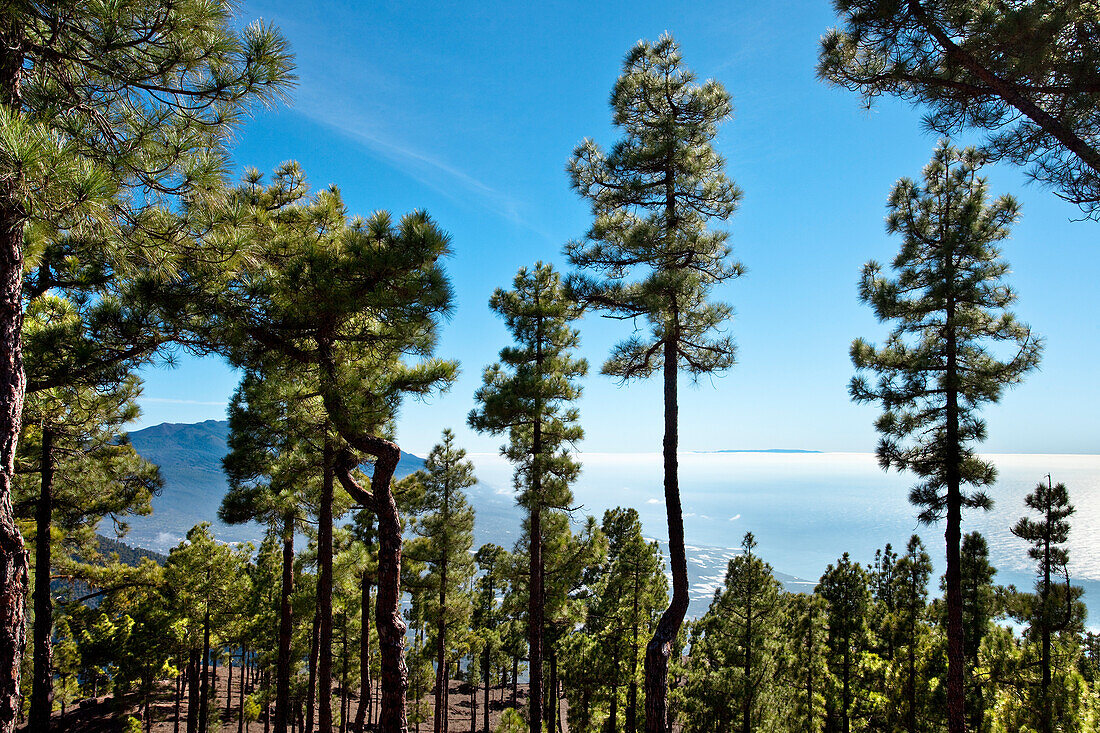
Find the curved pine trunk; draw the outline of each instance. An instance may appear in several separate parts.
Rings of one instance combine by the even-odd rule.
[[[664,489],[669,537],[669,557],[672,574],[673,593],[670,605],[662,615],[647,646],[644,666],[645,688],[646,733],[668,733],[668,668],[673,645],[687,611],[689,603],[687,565],[682,511],[678,482],[678,422],[677,367],[676,346],[665,341],[664,350],[664,436],[663,443]]]
[[[23,539],[15,523],[12,502],[12,484],[15,454],[21,425],[26,383],[21,347],[23,250],[26,213],[19,199],[20,179],[15,177],[0,183],[0,733],[10,733],[14,730],[20,705],[20,670],[25,642],[25,597],[28,581],[28,558]],[[21,27],[10,17],[0,22],[0,102],[18,111],[22,103],[20,84],[23,62]]]
[[[379,530],[378,589],[376,608],[376,620],[381,658],[381,707],[379,719],[379,733],[407,733],[406,694],[408,686],[408,672],[404,658],[404,644],[407,627],[401,615],[400,602],[400,574],[402,554],[402,532],[400,516],[390,485],[401,451],[395,444],[379,440],[392,448],[377,456],[372,484]]]
[[[276,673],[276,694],[274,724],[275,733],[287,733],[289,722],[291,649],[293,625],[293,614],[291,600],[293,589],[293,568],[294,556],[293,517],[289,515],[284,517],[282,559],[282,572],[280,596],[280,615],[278,661]],[[242,658],[242,675],[241,684],[243,690],[244,680],[243,674],[244,663]]]
[[[50,589],[52,505],[53,471],[53,431],[48,427],[44,427],[42,435],[40,475],[40,494],[36,508],[35,575],[33,601],[34,605],[32,690],[29,717],[29,730],[49,732],[53,698],[51,661],[52,655],[51,635],[52,631],[52,598]]]

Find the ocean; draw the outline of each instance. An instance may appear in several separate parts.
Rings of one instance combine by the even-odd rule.
[[[722,580],[728,559],[735,554],[745,533],[752,531],[758,544],[756,552],[783,575],[788,587],[811,589],[826,567],[847,551],[856,562],[871,563],[875,552],[889,542],[900,554],[912,533],[919,534],[933,560],[937,577],[944,569],[943,523],[920,525],[907,498],[914,476],[880,470],[874,454],[789,452],[683,452],[679,454],[681,492],[692,582],[692,615],[700,614]],[[963,533],[978,530],[986,537],[999,582],[1031,591],[1035,575],[1026,544],[1011,534],[1010,527],[1027,512],[1023,498],[1049,473],[1055,482],[1065,482],[1075,509],[1069,543],[1071,581],[1086,588],[1085,600],[1097,618],[1090,618],[1089,628],[1100,628],[1100,543],[1094,542],[1100,529],[1100,455],[993,454],[984,456],[998,468],[998,482],[988,491],[995,501],[993,510],[964,512]],[[639,511],[646,535],[664,542],[667,538],[662,485],[662,461],[659,453],[582,453],[583,472],[574,489],[579,515],[592,514],[599,519],[606,508],[630,505]],[[501,500],[512,495],[511,466],[498,455],[472,454],[481,483]],[[938,579],[929,591],[938,596]]]

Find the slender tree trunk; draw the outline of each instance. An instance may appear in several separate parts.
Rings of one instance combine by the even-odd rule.
[[[542,643],[543,612],[542,573],[541,508],[536,497],[535,503],[531,510],[530,525],[528,633],[529,655],[529,712],[531,733],[542,733],[542,676],[543,672]]]
[[[34,587],[33,666],[32,689],[29,716],[29,725],[32,730],[49,733],[53,698],[51,658],[52,611],[53,607],[50,587],[51,573],[51,537],[53,498],[52,494],[54,475],[53,447],[54,433],[50,426],[44,424],[41,437],[40,494],[36,507],[35,576]]]
[[[751,717],[753,692],[752,681],[752,631],[753,609],[751,592],[748,597],[743,648],[744,659],[743,664],[743,675],[745,682],[745,688],[742,703],[742,733],[751,733]]]
[[[355,713],[355,733],[363,733],[363,726],[366,716],[366,711],[371,703],[371,578],[364,570],[360,585],[362,592],[362,612],[360,616],[361,629],[359,643],[359,709]]]
[[[434,733],[447,733],[447,703],[448,681],[446,651],[447,613],[447,559],[445,549],[440,564],[440,584],[438,596],[439,610],[436,622],[436,677],[434,723]]]
[[[491,661],[488,646],[487,644],[483,654],[484,699],[484,706],[483,723],[484,733],[490,733],[489,715],[490,703],[490,691]]]
[[[246,672],[247,668],[246,664],[247,654],[247,648],[242,648],[241,670],[238,697],[238,725],[237,727],[238,733],[244,733],[244,711]]]
[[[672,575],[673,594],[670,605],[662,615],[646,650],[644,675],[645,679],[646,733],[666,733],[668,724],[668,667],[673,645],[687,611],[689,600],[686,555],[681,501],[678,483],[678,431],[677,356],[675,340],[675,328],[671,327],[672,334],[665,339],[663,372],[664,386],[664,437],[663,441],[664,489],[669,535],[669,556]]]
[[[945,538],[946,550],[946,569],[945,576],[947,613],[948,661],[947,699],[949,733],[964,733],[966,728],[965,707],[965,657],[963,645],[964,630],[962,612],[961,569],[961,450],[959,424],[957,345],[954,322],[955,308],[954,301],[948,301],[946,319],[946,426],[945,437],[947,452],[946,481],[947,497]],[[954,282],[953,272],[949,279]]]
[[[341,710],[340,729],[341,733],[347,733],[348,729],[348,712],[349,708],[348,687],[348,660],[347,637],[347,612],[345,608],[342,617],[342,659],[341,682]]]
[[[511,708],[516,709],[518,705],[518,670],[519,660],[518,656],[513,656],[512,661],[511,694]]]
[[[611,668],[615,670],[615,675],[611,682],[611,690],[609,714],[609,726],[611,731],[618,731],[618,684],[620,672],[619,667],[619,662],[617,645],[615,645]]]
[[[1043,712],[1042,721],[1043,733],[1051,733],[1053,727],[1052,702],[1050,698],[1051,674],[1051,635],[1052,619],[1050,598],[1051,580],[1050,538],[1052,533],[1051,520],[1051,514],[1049,506],[1045,512],[1045,530],[1043,560],[1043,582],[1040,601],[1042,618],[1041,631],[1041,696]]]
[[[199,675],[199,667],[200,649],[192,649],[189,654],[188,673],[188,701],[187,724],[187,733],[196,733],[199,729],[199,720],[198,716],[200,704]]]
[[[199,729],[202,733],[206,733],[208,720],[208,706],[210,686],[209,669],[210,645],[210,614],[208,609],[204,615],[203,628],[203,641],[200,690],[199,697]]]
[[[173,733],[179,733],[179,727],[181,710],[182,696],[185,676],[182,655],[180,655],[180,671],[177,675],[176,686],[175,704],[174,709],[174,720]]]
[[[232,652],[230,649],[228,659],[228,672],[226,698],[226,708],[225,717],[227,721],[231,720],[232,702],[233,661]]]
[[[331,439],[326,438],[324,449],[324,469],[318,531],[318,552],[319,574],[317,592],[318,613],[320,617],[318,667],[318,689],[319,733],[332,733],[332,569],[332,517],[334,454]]]
[[[842,671],[842,698],[843,720],[843,729],[844,733],[850,733],[850,710],[851,702],[850,679],[851,675],[850,654],[850,646],[851,640],[849,638],[845,640],[845,648],[843,656]]]
[[[543,418],[541,402],[537,402],[533,429],[531,450],[533,459],[529,531],[529,584],[528,627],[529,661],[529,715],[530,733],[541,733],[543,709],[543,688],[544,582],[543,572],[541,516],[542,508],[541,462],[542,450],[542,422]],[[540,380],[542,369],[541,314],[536,323],[535,345],[536,351],[535,364]],[[536,306],[538,303],[538,291],[536,290]]]
[[[289,716],[289,707],[291,664],[291,650],[293,627],[293,613],[291,601],[293,590],[294,538],[294,526],[293,515],[288,513],[283,519],[282,538],[282,571],[280,597],[279,649],[276,673],[276,692],[274,722],[275,733],[286,733]]]
[[[630,667],[630,676],[628,684],[628,694],[626,714],[626,732],[631,733],[637,733],[637,694],[638,690],[637,679],[638,642],[639,632],[638,620],[639,616],[639,576],[637,563],[635,564],[633,578],[632,619],[632,641]]]
[[[306,708],[306,733],[313,733],[314,728],[316,697],[316,685],[319,638],[320,616],[320,610],[319,605],[315,610],[312,631],[308,673],[308,686]]]
[[[20,710],[20,671],[25,642],[25,598],[28,581],[28,558],[23,539],[15,522],[12,504],[12,486],[16,448],[20,431],[26,383],[21,346],[23,312],[22,287],[25,209],[20,199],[23,175],[19,171],[0,183],[0,733],[12,733]],[[0,101],[17,114],[22,105],[21,78],[24,63],[22,29],[16,13],[6,13],[0,24]]]

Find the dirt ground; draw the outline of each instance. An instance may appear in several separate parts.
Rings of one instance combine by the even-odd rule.
[[[116,733],[123,730],[123,722],[127,715],[141,718],[137,698],[125,697],[119,700],[107,696],[83,701],[82,706],[70,706],[63,717],[58,710],[53,716],[53,729],[65,733]],[[482,732],[484,689],[478,688],[476,699],[476,727],[471,728],[471,689],[464,683],[451,680],[449,691],[448,733]],[[215,684],[223,733],[238,733],[240,674],[234,669],[231,700],[227,706],[227,674],[219,668]],[[151,706],[153,723],[150,730],[154,733],[175,733],[177,726],[175,714],[175,681],[163,681]],[[490,692],[490,730],[496,727],[505,709],[512,704],[511,685],[504,688],[494,686]],[[410,721],[409,731],[431,732],[434,701],[430,695],[424,698],[426,719],[418,725]],[[245,733],[265,733],[265,723],[262,716],[260,720],[244,724]],[[349,696],[349,724],[353,724],[358,707],[357,688]],[[181,704],[178,731],[186,731],[187,701],[186,694]],[[526,705],[527,685],[519,685],[517,703],[522,710]],[[339,715],[339,696],[335,695],[333,707],[334,718]],[[378,709],[378,688],[374,687],[374,715]],[[26,733],[35,733],[25,727],[20,729]],[[334,725],[334,733],[340,733],[340,728]],[[246,684],[245,696],[251,691]],[[565,715],[565,704],[563,700],[563,720]]]

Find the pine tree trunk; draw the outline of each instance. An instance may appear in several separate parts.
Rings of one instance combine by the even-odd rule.
[[[489,714],[490,710],[491,666],[490,652],[487,644],[483,654],[484,699],[483,728],[483,733],[490,733]]]
[[[26,383],[21,347],[22,313],[22,284],[25,210],[20,199],[21,175],[17,174],[0,183],[0,733],[12,733],[20,710],[20,671],[25,642],[25,598],[28,581],[28,558],[23,539],[15,523],[12,502],[12,486],[16,448],[20,431]],[[21,78],[24,63],[22,31],[15,13],[8,13],[0,23],[0,100],[17,114],[22,105]]]
[[[54,435],[51,427],[43,425],[40,464],[40,494],[36,507],[35,576],[34,589],[33,664],[32,689],[29,716],[29,726],[31,730],[49,733],[53,698],[51,658],[52,611],[53,607],[50,585],[51,575],[51,537],[53,498],[52,492],[54,476],[53,441]]]
[[[1052,619],[1050,598],[1051,586],[1051,573],[1050,540],[1052,530],[1051,525],[1049,503],[1045,515],[1046,523],[1044,541],[1043,574],[1043,584],[1040,602],[1041,614],[1041,684],[1040,688],[1043,712],[1042,719],[1043,733],[1051,733],[1053,727],[1052,702],[1050,698],[1051,674],[1051,635]]]
[[[544,586],[542,548],[541,514],[542,510],[541,460],[542,448],[542,404],[536,404],[536,413],[533,423],[532,446],[533,467],[530,503],[529,542],[529,584],[528,627],[529,661],[529,717],[530,733],[542,733],[543,689]],[[535,363],[540,379],[542,368],[541,316],[537,320],[535,343],[536,352]],[[538,295],[536,290],[536,305]]]
[[[635,564],[633,578],[632,619],[632,641],[627,706],[625,718],[627,733],[637,733],[637,697],[638,687],[636,677],[637,673],[638,643],[639,630],[638,626],[639,610],[639,585],[638,568]]]
[[[447,733],[447,703],[448,681],[446,652],[447,578],[447,560],[445,550],[440,565],[440,586],[438,595],[439,611],[436,626],[436,679],[434,721],[434,733]]]
[[[311,640],[310,655],[308,662],[308,684],[306,708],[306,733],[313,733],[315,717],[316,697],[316,685],[319,638],[320,616],[320,610],[319,605],[315,610],[313,621]]]
[[[347,733],[348,729],[348,711],[349,707],[348,690],[348,661],[347,638],[347,612],[346,608],[342,615],[342,659],[341,682],[341,706],[340,729],[341,733]]]
[[[543,670],[542,647],[543,609],[542,577],[541,508],[536,497],[531,513],[530,525],[528,633],[529,655],[529,703],[530,733],[542,733],[542,678]]]
[[[201,649],[192,649],[189,656],[188,671],[188,702],[187,725],[187,733],[196,733],[199,729],[199,709],[200,703],[199,680],[199,662]]]
[[[361,578],[361,606],[360,673],[360,692],[359,703],[355,723],[355,730],[359,733],[363,733],[367,709],[371,701],[370,657],[369,653],[370,629],[370,581],[368,573],[364,571]]]
[[[294,538],[294,524],[292,514],[287,514],[283,521],[282,571],[280,597],[279,645],[276,675],[276,692],[274,722],[275,733],[287,733],[290,697],[291,651],[293,627],[293,613],[291,601],[293,590]]]
[[[183,690],[184,686],[185,672],[183,671],[185,667],[181,655],[179,660],[181,671],[177,674],[175,702],[174,709],[174,720],[173,733],[179,733],[179,728]]]
[[[226,697],[226,708],[225,717],[226,721],[231,720],[232,702],[233,661],[232,651],[230,650],[228,658],[228,673]]]
[[[376,603],[376,627],[378,631],[381,656],[381,709],[379,719],[379,733],[407,733],[407,722],[405,704],[408,681],[408,672],[404,659],[404,641],[407,627],[401,615],[400,602],[400,573],[402,554],[402,530],[399,512],[390,487],[393,474],[400,456],[400,450],[395,444],[380,440],[379,443],[386,443],[389,449],[375,454],[377,458],[372,484],[378,521],[379,540],[378,587]]]
[[[318,611],[320,619],[318,661],[318,725],[320,733],[332,733],[332,609],[332,530],[333,468],[334,454],[330,440],[326,439],[324,450],[324,468],[322,490],[319,512],[318,539],[318,552],[319,574],[317,592]]]
[[[244,733],[244,703],[245,699],[246,671],[248,669],[246,665],[247,653],[247,649],[243,647],[242,652],[239,689],[238,694],[238,722],[237,729],[238,733]]]
[[[511,692],[511,708],[516,709],[518,705],[518,670],[519,660],[518,656],[513,656],[512,661]]]
[[[946,525],[945,529],[946,563],[945,581],[946,589],[948,652],[947,705],[949,733],[964,733],[966,727],[965,716],[965,657],[963,643],[962,593],[961,588],[961,449],[959,427],[957,344],[954,326],[954,302],[948,302],[946,322],[946,424],[945,437],[947,453],[946,479],[947,499]]]
[[[208,609],[204,615],[203,628],[203,641],[201,671],[201,677],[199,697],[199,732],[206,733],[208,720],[208,705],[210,684],[209,673],[210,641],[211,630],[210,625],[210,614]]]
[[[678,423],[677,358],[674,334],[664,342],[664,438],[663,442],[664,488],[669,537],[669,556],[672,575],[673,594],[670,605],[662,615],[646,650],[644,675],[645,679],[646,733],[668,733],[668,670],[672,648],[688,608],[688,579],[682,510],[678,482]]]
[[[378,633],[381,662],[381,694],[379,722],[379,733],[407,733],[406,703],[408,672],[404,659],[405,624],[400,609],[401,590],[402,528],[400,514],[391,489],[393,474],[400,459],[401,451],[395,443],[371,435],[341,430],[342,435],[356,450],[375,456],[376,460],[369,493],[356,483],[350,473],[351,466],[342,465],[338,475],[344,487],[356,502],[373,508],[378,522],[378,591],[376,599],[376,628]],[[331,392],[326,392],[326,406],[331,416],[337,408],[331,404]]]

